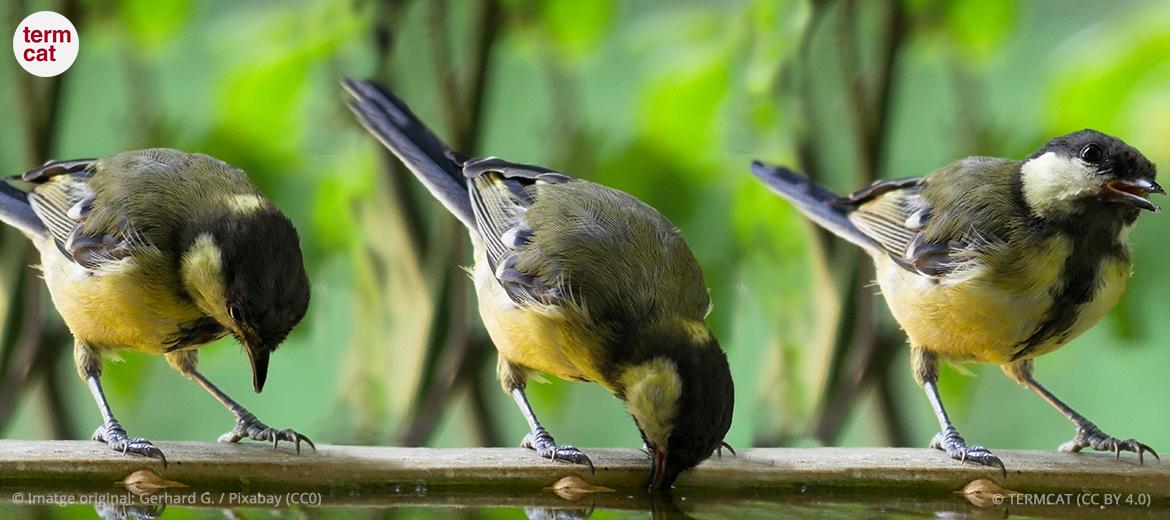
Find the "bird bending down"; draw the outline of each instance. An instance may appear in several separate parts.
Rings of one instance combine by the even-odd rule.
[[[878,182],[847,197],[840,197],[785,168],[753,162],[752,172],[816,223],[866,250],[875,262],[878,285],[893,315],[909,337],[914,377],[925,391],[942,428],[930,445],[946,451],[950,457],[1004,469],[1000,459],[981,446],[968,446],[949,419],[937,390],[939,359],[999,364],[1009,377],[1040,395],[1075,425],[1076,437],[1060,448],[1065,451],[1095,450],[1136,452],[1140,462],[1145,452],[1158,455],[1144,443],[1112,437],[1053,395],[1034,378],[1034,358],[1056,350],[1095,325],[1120,298],[1131,273],[1126,235],[1142,210],[1159,210],[1146,196],[1164,191],[1155,181],[1156,169],[1140,152],[1116,138],[1090,129],[1054,138],[1024,161],[984,157],[965,158],[919,178]]]
[[[726,356],[705,323],[710,303],[699,265],[675,227],[654,209],[628,194],[542,167],[513,163],[495,158],[461,160],[420,121],[399,98],[367,81],[345,80],[344,86],[354,98],[349,105],[364,126],[406,165],[429,190],[469,231],[475,251],[474,280],[481,318],[498,351],[498,375],[504,391],[513,397],[531,428],[521,444],[548,458],[592,465],[588,457],[575,447],[557,443],[536,417],[524,394],[528,376],[536,370],[565,379],[596,382],[624,401],[652,458],[649,488],[668,489],[680,472],[708,458],[722,443],[732,418],[733,387]]]
[[[164,454],[148,440],[129,436],[112,412],[100,384],[103,355],[122,349],[163,355],[171,366],[203,387],[235,416],[236,424],[220,441],[235,442],[245,438],[276,442],[313,443],[297,431],[271,429],[197,371],[197,348],[231,333],[241,342],[252,366],[254,390],[259,394],[265,383],[270,355],[305,314],[310,294],[297,235],[290,221],[263,196],[242,171],[212,157],[162,148],[124,152],[107,158],[51,162],[20,177],[25,189],[18,189],[15,182],[0,182],[0,220],[26,234],[39,251],[44,278],[55,306],[74,337],[74,357],[79,376],[88,384],[104,421],[92,437],[118,451],[166,460]]]

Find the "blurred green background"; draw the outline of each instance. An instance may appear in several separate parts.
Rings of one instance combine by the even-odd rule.
[[[435,130],[465,152],[541,164],[630,192],[655,206],[679,227],[701,261],[714,301],[711,323],[731,359],[738,400],[729,442],[736,447],[763,445],[926,446],[938,424],[910,377],[904,338],[890,319],[855,248],[820,234],[748,174],[752,158],[798,165],[838,191],[848,191],[879,177],[918,176],[967,154],[1023,157],[1053,136],[1089,126],[1126,139],[1157,163],[1170,164],[1170,11],[1162,1],[1069,2],[1060,0],[688,1],[625,2],[594,0],[227,2],[10,1],[5,8],[9,28],[33,10],[58,10],[80,29],[81,51],[72,69],[57,79],[33,78],[11,61],[0,67],[0,171],[15,175],[47,159],[101,156],[128,149],[163,146],[208,153],[243,168],[298,225],[315,294],[307,318],[273,357],[266,393],[252,395],[247,360],[234,340],[225,340],[200,350],[203,372],[273,427],[295,427],[318,442],[434,446],[516,445],[526,425],[494,379],[495,354],[478,321],[463,265],[470,264],[465,234],[364,131],[345,108],[337,80],[344,76],[373,77],[395,88]],[[1121,305],[1087,335],[1037,363],[1039,379],[1108,432],[1170,452],[1167,293],[1167,215],[1146,215],[1131,236],[1136,274]],[[71,343],[50,306],[21,238],[9,230],[0,243],[0,320],[0,433],[9,439],[87,438],[100,417],[71,363]],[[232,425],[223,407],[156,358],[127,352],[121,363],[108,362],[104,379],[114,411],[132,434],[156,440],[213,440]],[[961,431],[972,441],[994,448],[1052,449],[1072,436],[1072,426],[1040,399],[1002,377],[995,366],[945,367],[941,387]],[[640,438],[620,403],[596,385],[555,382],[530,386],[534,407],[556,439],[582,446],[640,447]]]

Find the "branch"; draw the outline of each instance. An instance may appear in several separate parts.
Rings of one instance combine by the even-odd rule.
[[[828,444],[834,443],[859,394],[878,378],[883,377],[901,345],[898,341],[878,338],[872,291],[866,286],[873,276],[872,266],[862,259],[857,265],[848,285],[851,289],[843,304],[845,309],[838,331],[825,390],[811,429],[812,435]],[[855,35],[858,31],[853,14],[854,0],[846,0],[837,33],[843,70],[854,126],[858,163],[863,183],[871,182],[879,176],[886,147],[885,139],[889,132],[889,102],[892,96],[896,60],[903,43],[904,11],[896,0],[886,0],[885,26],[881,35],[882,53],[872,94],[866,92],[855,54],[857,47]],[[883,416],[887,431],[893,436],[904,436],[905,425],[889,423],[904,420],[898,416]],[[892,395],[881,395],[880,399],[891,403]],[[887,407],[893,413],[897,408]]]
[[[59,334],[46,334],[46,318],[41,311],[44,290],[39,277],[26,277],[23,284],[22,313],[16,344],[6,346],[14,351],[10,359],[22,360],[0,375],[0,389],[4,390],[0,403],[0,431],[6,426],[16,402],[23,394],[32,379],[40,377],[43,383],[52,435],[59,438],[73,437],[67,404],[55,391],[57,367],[64,350],[56,340]],[[52,156],[55,138],[59,131],[61,95],[66,74],[50,78],[39,78],[18,70],[16,83],[21,102],[19,106],[25,139],[25,158],[30,167],[44,163]],[[60,5],[60,12],[68,18],[79,19],[77,2],[66,0]],[[10,17],[13,21],[27,11],[24,1],[11,4]],[[38,263],[35,253],[23,239],[18,246],[27,251],[28,265]]]
[[[445,334],[428,345],[428,360],[412,410],[407,414],[406,429],[398,438],[400,443],[409,446],[423,445],[432,435],[439,418],[457,389],[475,377],[486,357],[470,355],[475,348],[491,352],[485,341],[471,338],[468,311],[467,284],[462,275],[463,243],[460,239],[450,256],[449,280],[444,281],[450,298],[442,300],[444,308],[431,323],[446,324]],[[495,0],[484,3],[484,9],[478,19],[478,38],[471,68],[473,73],[468,82],[466,103],[458,97],[447,51],[444,20],[436,18],[446,12],[439,6],[432,11],[436,60],[440,66],[437,71],[449,123],[466,125],[464,129],[452,128],[454,150],[469,152],[477,148],[482,130],[484,97],[492,52],[498,36],[500,9]],[[449,224],[456,228],[456,237],[465,231],[454,218],[448,218]],[[456,114],[463,105],[470,108],[466,115]],[[482,431],[489,434],[493,430],[486,426]],[[484,439],[493,444],[499,443],[497,439]],[[444,311],[448,315],[446,320],[441,319]]]
[[[7,489],[22,490],[27,497],[54,492],[127,493],[110,485],[124,481],[130,473],[149,468],[165,479],[187,486],[170,490],[177,496],[219,495],[223,492],[246,491],[252,496],[320,492],[325,504],[458,505],[465,504],[546,505],[564,508],[598,507],[645,510],[653,506],[644,488],[649,463],[641,450],[600,448],[586,450],[596,464],[596,474],[582,466],[544,460],[524,448],[441,449],[320,445],[299,455],[285,447],[275,451],[262,443],[156,442],[174,463],[164,470],[160,464],[113,451],[94,441],[4,441],[0,441],[0,479]],[[741,450],[737,456],[714,457],[679,477],[674,495],[698,498],[674,503],[685,510],[719,504],[724,515],[728,506],[742,507],[745,499],[755,504],[803,504],[821,509],[839,499],[853,509],[874,500],[895,504],[894,511],[922,503],[970,515],[973,507],[959,500],[955,493],[977,479],[999,480],[1004,496],[1013,492],[1033,494],[1066,493],[1087,497],[1091,494],[1118,493],[1149,502],[1109,507],[1116,515],[1155,515],[1170,503],[1170,465],[1114,461],[1112,453],[1072,454],[1044,451],[997,450],[1011,471],[1010,479],[1001,480],[998,470],[954,461],[930,448],[768,448]],[[570,474],[613,491],[592,492],[576,503],[557,497],[549,487]],[[1061,517],[1082,516],[1075,501],[1062,510],[1052,504],[1032,509],[1010,506],[1011,513]],[[1002,507],[986,516],[1003,516],[1007,510]],[[986,506],[991,506],[991,491],[985,491]],[[154,496],[155,503],[167,503],[166,497]],[[225,507],[214,502],[203,507]]]

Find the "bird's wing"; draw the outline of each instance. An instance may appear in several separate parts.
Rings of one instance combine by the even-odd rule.
[[[487,260],[496,277],[511,299],[518,304],[533,303],[553,303],[562,296],[540,278],[517,269],[518,250],[529,244],[533,232],[522,217],[535,200],[534,186],[539,183],[560,183],[572,180],[570,176],[541,167],[508,162],[497,158],[468,160],[464,165],[464,173],[467,178],[477,231],[485,246]]]
[[[965,247],[959,240],[927,240],[926,230],[933,217],[934,209],[922,194],[927,180],[919,178],[890,181],[880,181],[846,198],[842,201],[855,207],[849,219],[868,236],[875,240],[896,263],[906,269],[934,278],[946,275],[958,265],[952,254]]]
[[[920,233],[919,226],[915,226],[916,222],[911,221],[911,216],[929,214],[929,209],[921,199],[923,179],[907,179],[892,181],[879,181],[842,199],[842,203],[853,207],[853,211],[849,213],[849,219],[859,230],[878,244],[882,250],[903,267],[913,269],[913,264],[907,257],[910,245]]]
[[[1016,219],[1015,211],[1011,206],[1010,188],[1011,171],[1018,166],[1018,162],[988,157],[971,157],[948,165],[922,178],[878,182],[842,200],[854,208],[849,219],[867,235],[873,238],[894,261],[904,268],[935,279],[948,277],[958,281],[982,265],[984,254],[1004,244]]]
[[[21,176],[21,180],[32,183],[43,183],[57,176],[71,174],[89,172],[91,175],[96,161],[95,159],[77,159],[73,160],[50,161],[38,168],[26,172]]]
[[[103,264],[123,259],[133,250],[134,239],[132,233],[119,233],[115,235],[88,231],[84,225],[93,208],[96,195],[87,182],[97,173],[94,159],[51,162],[40,168],[24,173],[22,180],[37,184],[29,194],[29,201],[33,210],[46,227],[49,235],[62,253],[76,263],[90,270],[99,270]]]

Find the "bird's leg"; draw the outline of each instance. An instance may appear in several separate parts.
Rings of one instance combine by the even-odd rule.
[[[1147,445],[1132,439],[1121,440],[1104,433],[1091,421],[1071,408],[1038,382],[1034,377],[1034,363],[1031,359],[1018,361],[1001,366],[1005,373],[1023,386],[1034,391],[1074,424],[1076,428],[1076,437],[1058,447],[1061,451],[1078,452],[1085,448],[1091,448],[1095,450],[1113,452],[1119,460],[1121,451],[1135,452],[1139,459],[1139,464],[1144,463],[1144,453],[1148,452],[1158,458],[1158,454]]]
[[[539,422],[526,398],[525,390],[521,387],[513,387],[509,392],[519,407],[530,427],[530,431],[521,442],[521,447],[529,448],[535,450],[539,456],[549,458],[553,460],[562,460],[573,463],[589,465],[591,471],[595,471],[592,461],[580,450],[570,445],[557,445],[549,432]]]
[[[219,437],[219,442],[229,442],[234,443],[246,438],[261,441],[271,441],[274,450],[278,447],[279,440],[294,443],[297,453],[301,453],[301,446],[302,442],[315,450],[315,445],[310,438],[290,428],[278,430],[268,426],[241,405],[233,400],[196,370],[189,375],[232,413],[236,420],[234,428]]]
[[[90,346],[80,341],[75,341],[74,356],[79,375],[88,385],[103,418],[103,424],[96,429],[92,437],[93,440],[106,443],[111,449],[124,453],[132,453],[160,460],[166,468],[167,462],[164,454],[148,440],[137,437],[130,437],[112,413],[100,382],[102,368],[100,354]]]
[[[539,456],[549,458],[553,460],[562,460],[573,463],[588,465],[593,472],[594,468],[592,461],[578,449],[570,445],[557,445],[551,435],[539,422],[526,397],[525,388],[528,375],[528,370],[520,366],[512,364],[501,355],[498,359],[497,368],[497,375],[504,391],[513,397],[529,425],[530,431],[521,442],[521,447],[535,450]]]
[[[269,427],[241,405],[235,401],[211,382],[197,370],[197,353],[191,350],[166,353],[167,362],[183,374],[196,382],[232,413],[236,420],[234,429],[218,437],[218,441],[234,443],[246,438],[261,441],[271,442],[275,451],[280,440],[294,443],[298,455],[301,450],[301,442],[305,443],[315,450],[315,445],[309,438],[290,428],[279,430]]]
[[[916,379],[923,388],[938,420],[941,431],[933,437],[930,446],[944,451],[953,459],[961,461],[970,461],[986,466],[999,468],[1006,478],[1006,469],[1001,460],[984,447],[978,445],[968,446],[949,418],[941,401],[937,386],[938,376],[938,360],[936,355],[924,349],[915,347],[912,351],[912,360]]]
[[[965,440],[950,421],[940,399],[937,387],[936,381],[927,381],[922,385],[938,419],[941,431],[932,438],[930,446],[944,451],[953,459],[961,461],[970,461],[986,466],[999,468],[1006,475],[1006,469],[1001,460],[984,447],[979,445],[968,446]]]

